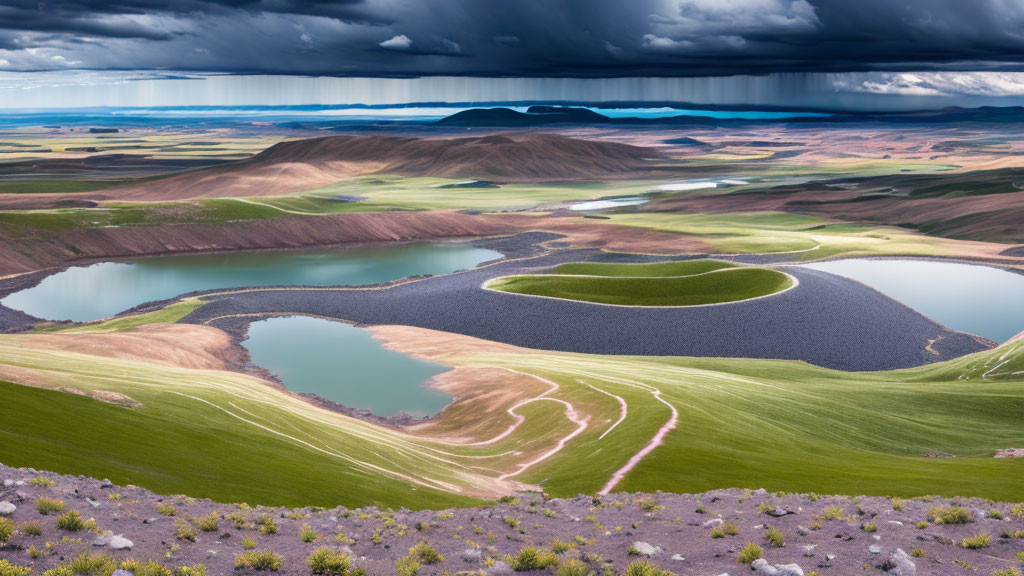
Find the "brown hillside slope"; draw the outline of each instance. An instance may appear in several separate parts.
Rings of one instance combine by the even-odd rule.
[[[660,154],[652,149],[611,142],[585,140],[554,135],[494,136],[447,139],[430,139],[389,136],[341,135],[279,143],[251,158],[235,163],[194,171],[147,183],[105,190],[95,195],[98,200],[178,200],[203,197],[279,195],[322,186],[351,176],[379,171],[407,176],[420,176],[491,179],[517,181],[598,178],[635,173],[648,167]]]

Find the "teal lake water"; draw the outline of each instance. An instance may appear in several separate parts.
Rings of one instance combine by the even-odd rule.
[[[366,331],[344,323],[316,318],[296,316],[262,320],[250,324],[249,338],[241,344],[249,351],[252,362],[275,374],[290,391],[314,394],[352,408],[368,409],[378,416],[390,416],[402,411],[418,417],[433,415],[450,402],[452,397],[425,385],[429,379],[448,370],[446,366],[416,359],[401,353],[386,349]]]
[[[982,336],[998,343],[1002,343],[1024,330],[1024,275],[991,267],[950,262],[903,259],[848,259],[803,265],[806,267],[840,275],[863,283],[952,329]]]
[[[499,252],[475,247],[467,243],[418,243],[397,245],[291,251],[235,253],[159,257],[120,262],[104,262],[85,267],[73,267],[46,278],[35,287],[14,293],[0,301],[5,306],[50,320],[89,321],[108,317],[143,303],[171,298],[186,293],[203,290],[282,285],[324,286],[339,285],[365,285],[391,281],[416,275],[449,273],[474,267],[480,263],[503,257]]]

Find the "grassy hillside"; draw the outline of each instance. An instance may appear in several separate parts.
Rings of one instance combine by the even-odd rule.
[[[1024,377],[1019,372],[1024,342],[956,360],[911,370],[849,374],[788,361],[600,356],[545,352],[503,346],[498,352],[465,337],[422,331],[459,371],[491,370],[470,383],[482,393],[475,398],[468,387],[436,423],[410,431],[394,430],[324,411],[247,375],[217,370],[187,369],[165,363],[95,356],[39,343],[35,338],[96,338],[79,334],[0,336],[0,376],[37,387],[0,384],[0,460],[6,464],[88,474],[168,492],[272,504],[368,504],[434,507],[474,502],[470,496],[500,493],[516,481],[538,484],[557,497],[608,490],[700,491],[723,486],[763,487],[773,490],[899,495],[970,495],[1024,501],[1024,460],[992,458],[997,449],[1024,445]],[[112,391],[131,397],[117,405],[95,400]],[[501,435],[515,421],[508,410],[523,418],[521,425]],[[660,446],[651,443],[670,422]],[[509,383],[492,375],[505,374],[520,379]],[[635,468],[626,465],[647,447]]]

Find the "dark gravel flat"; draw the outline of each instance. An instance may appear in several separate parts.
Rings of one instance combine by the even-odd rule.
[[[594,259],[629,259],[593,251],[567,250],[379,289],[317,290],[292,289],[249,292],[220,297],[186,317],[184,322],[201,323],[226,315],[262,313],[289,313],[319,315],[358,323],[408,325],[462,334],[537,349],[605,354],[794,359],[841,370],[879,370],[912,367],[984,350],[990,345],[975,337],[947,329],[907,307],[859,283],[819,271],[790,267],[784,268],[801,283],[785,293],[757,300],[716,306],[680,308],[653,308],[615,307],[499,293],[480,289],[489,278],[541,269],[564,262]],[[931,342],[934,353],[925,349]]]

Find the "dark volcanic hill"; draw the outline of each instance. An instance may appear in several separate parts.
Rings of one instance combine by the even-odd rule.
[[[632,174],[645,170],[661,153],[652,149],[611,142],[578,139],[546,134],[515,136],[494,135],[479,137],[444,139],[429,139],[408,137],[343,135],[284,142],[275,145],[251,158],[238,162],[190,172],[143,184],[106,190],[100,197],[104,199],[173,200],[213,196],[261,196],[281,194],[318,187],[355,175],[378,172],[410,176],[469,178],[485,180],[521,181],[589,179]]]

